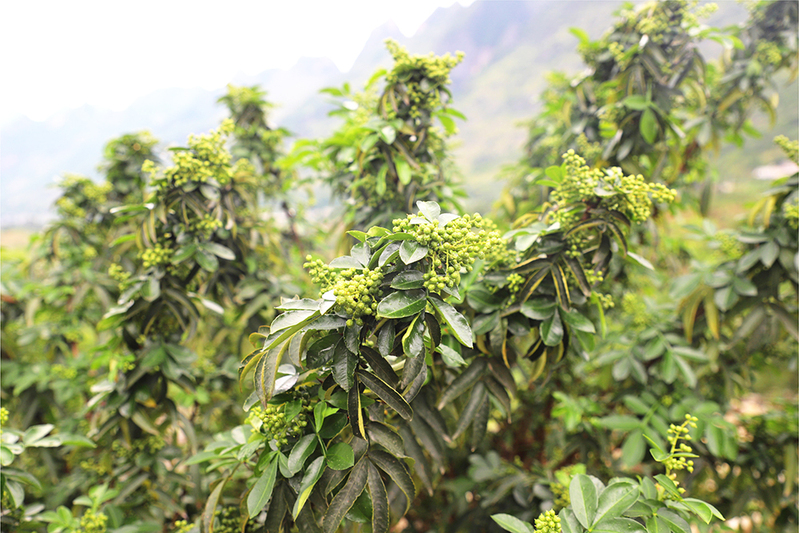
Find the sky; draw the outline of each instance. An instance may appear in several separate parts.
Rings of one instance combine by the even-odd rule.
[[[451,6],[456,0],[230,0],[223,2],[173,0],[99,1],[77,0],[3,2],[0,10],[0,123],[4,124],[20,115],[42,121],[61,111],[87,104],[119,111],[156,89],[172,87],[199,87],[210,91],[224,86],[240,72],[251,76],[272,68],[290,69],[300,57],[329,57],[344,72],[350,69],[373,29],[392,19],[404,35],[409,36],[439,7]],[[474,0],[457,0],[463,6]]]

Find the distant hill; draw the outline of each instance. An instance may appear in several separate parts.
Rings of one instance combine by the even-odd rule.
[[[541,0],[537,1],[478,1],[467,7],[458,4],[436,10],[411,39],[404,38],[393,22],[376,28],[350,71],[342,74],[328,58],[303,59],[289,70],[268,70],[256,76],[240,76],[230,81],[237,84],[260,84],[276,106],[271,116],[274,122],[291,130],[298,137],[320,137],[331,131],[337,123],[326,115],[331,106],[317,90],[350,81],[357,90],[379,66],[389,67],[391,60],[383,45],[384,38],[394,38],[416,53],[465,51],[466,59],[452,72],[454,107],[465,114],[469,120],[460,124],[454,152],[468,191],[477,199],[474,206],[483,209],[498,195],[494,180],[502,165],[516,161],[526,132],[517,125],[535,114],[539,108],[538,98],[546,83],[546,74],[554,69],[575,73],[582,67],[575,49],[578,40],[567,31],[572,27],[583,28],[594,39],[609,27],[620,1]],[[215,102],[226,91],[222,88],[215,92],[198,89],[165,89],[145,96],[121,113],[86,107],[64,113],[43,123],[20,119],[1,129],[2,149],[0,156],[0,223],[3,227],[43,222],[58,191],[48,187],[63,173],[72,172],[96,177],[95,167],[99,163],[103,146],[111,137],[147,128],[165,144],[182,144],[189,133],[203,132],[217,125],[225,110]],[[717,18],[725,25],[745,19],[743,9],[727,1]],[[796,86],[785,91],[782,106],[796,114]],[[735,152],[736,169],[751,156]],[[781,114],[782,130],[790,131],[790,117]]]

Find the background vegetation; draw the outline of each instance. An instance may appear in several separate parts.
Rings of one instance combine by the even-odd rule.
[[[162,154],[148,132],[126,134],[107,143],[100,166],[104,182],[68,174],[61,183],[57,219],[22,252],[2,252],[2,395],[0,449],[3,528],[52,532],[223,531],[567,531],[794,531],[797,524],[797,235],[799,174],[776,179],[743,218],[713,219],[712,154],[757,137],[758,111],[777,120],[776,84],[797,74],[797,3],[752,2],[747,24],[719,29],[704,25],[712,7],[675,0],[623,8],[597,41],[575,28],[584,73],[550,75],[541,113],[529,122],[525,151],[506,173],[507,185],[490,218],[465,212],[450,145],[463,118],[449,90],[462,55],[414,55],[388,40],[393,66],[375,72],[360,92],[348,84],[323,91],[337,102],[338,128],[323,139],[299,139],[286,151],[287,130],[269,127],[267,94],[257,87],[232,87],[220,101],[229,116],[216,128]],[[321,182],[331,189],[335,206],[324,223],[306,215]],[[798,141],[778,136],[776,146],[797,163]],[[720,44],[721,56],[708,55],[707,41]]]

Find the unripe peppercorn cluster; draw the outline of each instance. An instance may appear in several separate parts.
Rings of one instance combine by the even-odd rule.
[[[287,445],[290,439],[299,436],[307,425],[306,413],[312,411],[309,399],[302,399],[302,408],[298,414],[290,420],[286,419],[285,404],[279,406],[269,405],[264,409],[257,405],[251,408],[250,413],[245,421],[250,424],[270,441],[274,439],[279,447]]]
[[[108,517],[103,513],[96,513],[92,509],[88,509],[81,518],[78,533],[105,533],[107,529],[106,528]]]
[[[653,204],[652,200],[665,203],[673,202],[677,193],[661,184],[647,183],[641,175],[625,176],[620,168],[616,167],[602,170],[588,167],[584,159],[570,149],[563,157],[565,164],[565,172],[560,184],[552,194],[552,202],[559,207],[550,214],[551,222],[560,222],[562,229],[568,229],[579,221],[583,215],[582,210],[570,208],[581,203],[600,205],[607,209],[621,212],[634,223],[640,223],[650,217]]]
[[[239,508],[235,506],[227,506],[222,509],[216,509],[213,527],[214,533],[241,533],[241,528],[240,524],[241,516],[241,512]],[[250,533],[255,531],[255,525],[253,521],[249,519],[243,533]]]
[[[553,510],[549,510],[539,515],[539,516],[535,521],[535,533],[561,533],[561,523],[560,519]]]
[[[151,248],[149,248],[141,252],[142,263],[144,268],[149,268],[157,265],[170,263],[173,254],[173,250],[164,247],[160,244],[156,244]]]
[[[326,265],[319,259],[313,260],[310,255],[306,257],[307,262],[303,266],[308,270],[313,282],[321,287],[320,295],[332,290],[336,298],[335,310],[350,317],[352,321],[362,324],[362,317],[376,314],[377,304],[381,293],[380,288],[383,278],[383,273],[380,268],[359,270],[350,268],[339,270]]]
[[[462,271],[470,272],[476,259],[484,259],[493,264],[502,263],[509,259],[511,254],[504,239],[491,221],[485,220],[478,213],[473,216],[466,215],[454,219],[444,225],[436,221],[428,221],[420,212],[417,216],[410,214],[404,219],[393,220],[393,231],[412,234],[416,242],[428,248],[427,256],[430,261],[430,269],[424,273],[424,287],[431,292],[440,292],[447,288],[459,285]]]

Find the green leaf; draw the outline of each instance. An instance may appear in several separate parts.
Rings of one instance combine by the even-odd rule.
[[[36,442],[40,440],[52,431],[55,426],[51,424],[40,425],[32,426],[26,430],[22,437],[23,443],[27,446],[36,446]]]
[[[583,533],[584,529],[580,525],[573,511],[569,508],[565,508],[560,511],[559,516],[561,520],[561,527],[564,533]]]
[[[765,244],[759,247],[761,263],[767,268],[771,268],[777,258],[779,254],[779,247],[775,241],[770,241]]]
[[[401,290],[418,289],[422,288],[424,284],[424,280],[422,272],[415,270],[407,270],[399,272],[391,282],[390,287]]]
[[[534,320],[542,321],[551,317],[555,312],[556,306],[556,302],[552,300],[543,298],[538,298],[525,301],[520,308],[520,312],[525,316]]]
[[[658,123],[654,112],[648,107],[641,116],[639,126],[640,132],[645,141],[650,144],[653,144],[657,136],[658,130]]]
[[[354,257],[350,256],[341,256],[332,260],[329,265],[331,268],[342,269],[348,269],[350,268],[358,270],[362,270],[366,267],[361,261]]]
[[[389,295],[380,302],[377,309],[378,317],[393,318],[401,318],[415,315],[424,309],[426,305],[426,298],[425,291],[421,290],[398,291]]]
[[[261,511],[271,498],[275,483],[278,466],[278,461],[276,456],[252,488],[247,498],[247,506],[249,518],[253,518]]]
[[[654,476],[654,477],[663,488],[672,496],[678,501],[682,500],[682,496],[674,482],[670,478],[663,474],[659,474]]]
[[[316,314],[318,314],[318,309],[316,310],[292,310],[284,312],[277,316],[273,321],[270,327],[270,335],[285,329],[299,324],[310,318]]]
[[[461,354],[451,347],[444,344],[440,344],[435,350],[442,354],[442,359],[446,365],[450,367],[455,368],[466,365],[466,361],[462,358]]]
[[[425,329],[424,312],[423,310],[411,322],[402,338],[403,351],[408,357],[413,358],[422,354],[424,347],[424,333]]]
[[[631,432],[627,437],[622,447],[622,462],[626,468],[631,468],[640,463],[646,455],[646,444],[644,439],[643,430],[639,428]]]
[[[377,345],[379,353],[384,357],[390,354],[395,340],[395,328],[394,321],[386,321],[381,328],[378,334]]]
[[[200,250],[204,250],[212,253],[218,257],[227,260],[232,261],[236,259],[236,255],[233,251],[226,247],[217,243],[211,242],[207,242],[199,244]]]
[[[391,366],[385,358],[367,346],[361,346],[361,354],[377,376],[392,387],[399,382],[399,378]],[[388,323],[383,326],[385,328],[392,323]],[[393,330],[393,323],[392,325],[392,332]]]
[[[668,525],[664,520],[657,516],[649,516],[646,520],[646,533],[670,533],[670,529]]]
[[[326,455],[328,467],[334,470],[344,470],[348,469],[354,465],[354,452],[352,447],[347,443],[343,442],[339,442],[328,448]],[[316,435],[308,435],[314,437]]]
[[[397,173],[397,176],[401,184],[406,185],[410,184],[412,176],[410,167],[407,161],[401,158],[394,159],[394,161]]]
[[[639,494],[638,486],[632,482],[625,481],[615,483],[605,488],[599,496],[596,514],[594,521],[594,525],[599,525],[605,520],[622,516],[625,511],[636,502]]]
[[[560,166],[553,166],[546,167],[545,172],[546,175],[557,183],[561,183],[563,176],[562,170]]]
[[[380,450],[369,450],[369,457],[375,465],[388,474],[405,496],[406,502],[406,507],[403,514],[407,513],[416,495],[416,490],[412,479],[404,463],[395,457],[387,453]]]
[[[358,463],[351,471],[345,484],[332,500],[322,520],[324,533],[335,533],[347,513],[352,507],[365,488],[368,476],[368,461],[362,458]]]
[[[629,109],[636,111],[643,111],[649,108],[651,104],[644,95],[635,94],[628,97],[623,100],[623,104]]]
[[[392,144],[396,138],[396,130],[392,126],[386,125],[380,129],[379,134],[380,138],[387,144]]]
[[[354,436],[366,439],[360,391],[360,387],[357,378],[355,378],[354,386],[350,388],[348,393],[347,408],[350,423]]]
[[[598,498],[596,492],[596,487],[591,479],[586,474],[577,474],[572,479],[569,489],[571,504],[574,514],[577,519],[583,527],[588,528],[592,525],[595,517],[598,503]]]
[[[400,258],[405,265],[410,265],[420,260],[426,256],[428,252],[428,248],[420,244],[414,240],[402,240],[399,250],[399,254]]]
[[[389,525],[389,501],[386,489],[380,474],[376,466],[370,462],[368,466],[368,487],[369,493],[372,503],[372,533],[387,533]]]
[[[299,439],[292,449],[288,458],[288,468],[294,475],[303,469],[305,462],[315,449],[318,441],[315,434],[308,434]]]
[[[634,520],[627,518],[612,518],[602,522],[590,530],[593,533],[647,533],[643,526]]]
[[[565,311],[561,310],[560,313],[562,320],[571,327],[576,330],[591,333],[597,333],[593,324],[587,317],[575,310]]]
[[[218,260],[216,256],[210,252],[205,250],[199,250],[199,253],[195,254],[195,259],[202,269],[212,273],[217,271],[219,269],[219,265]]]
[[[337,384],[342,387],[345,391],[349,391],[353,387],[355,369],[357,365],[358,359],[356,355],[349,351],[344,343],[340,342],[336,346],[333,356],[332,367],[332,375]]]
[[[469,400],[464,408],[462,412],[456,429],[452,436],[452,440],[456,439],[465,432],[468,427],[474,420],[481,407],[487,398],[487,391],[485,386],[482,382],[478,382],[472,389]]]
[[[406,455],[402,438],[393,429],[382,423],[372,420],[367,427],[367,430],[370,441],[378,444],[382,446],[392,454],[396,456],[402,457]]]
[[[500,527],[512,533],[535,533],[533,526],[526,522],[524,522],[513,516],[506,514],[495,514],[490,516]]]
[[[657,512],[660,519],[667,523],[673,533],[691,533],[691,528],[687,521],[672,511],[665,509],[659,509]]]
[[[557,346],[563,338],[564,331],[559,312],[556,311],[540,325],[540,336],[546,346]]]
[[[438,409],[441,410],[448,404],[474,385],[481,377],[487,366],[486,360],[481,357],[476,357],[468,368],[454,379],[447,389],[442,393],[441,398],[438,404]]]
[[[411,407],[399,393],[378,377],[362,370],[358,369],[356,373],[359,379],[382,400],[399,414],[403,419],[408,420],[412,419],[413,415],[413,411]]]
[[[715,507],[708,503],[694,498],[686,498],[681,501],[688,507],[706,523],[709,524],[713,517],[714,516],[720,520],[724,520],[723,516]]]
[[[440,314],[448,326],[451,332],[460,343],[470,348],[473,346],[472,337],[472,332],[469,324],[466,318],[451,305],[436,297],[431,295],[428,299],[433,306]]]
[[[315,485],[321,477],[325,470],[326,461],[324,456],[320,456],[311,463],[306,470],[299,488],[298,495],[293,508],[292,515],[296,519],[310,495]]]
[[[441,213],[441,209],[438,203],[431,201],[417,201],[416,204],[420,211],[430,222],[434,222],[438,220],[438,218]]]

